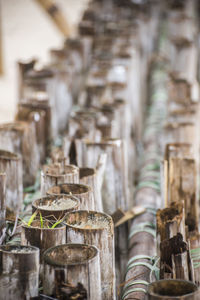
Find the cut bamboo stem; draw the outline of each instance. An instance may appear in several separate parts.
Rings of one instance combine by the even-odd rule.
[[[6,210],[6,174],[4,173],[0,173],[0,245],[2,242],[3,235],[5,231],[6,222],[5,224]]]
[[[32,208],[33,214],[37,209],[41,215],[47,219],[53,220],[53,221],[62,219],[66,213],[71,211],[76,210],[79,208],[79,199],[69,195],[61,195],[57,196],[48,196],[37,199],[32,202]]]
[[[56,195],[65,194],[70,195],[70,194],[76,197],[80,200],[80,209],[86,209],[91,210],[95,209],[96,203],[95,205],[93,194],[91,188],[91,187],[85,185],[79,184],[62,184],[60,185],[51,187],[47,192],[47,195]]]
[[[100,253],[101,282],[102,299],[109,300],[116,299],[115,284],[115,276],[114,237],[114,231],[112,218],[106,214],[93,211],[85,211],[81,210],[79,211],[66,214],[65,224],[66,223],[67,242],[71,243],[76,242],[90,244],[95,245],[99,249]]]
[[[102,200],[101,193],[101,189],[98,188],[98,180],[96,171],[92,168],[80,168],[80,183],[86,185],[90,186],[92,190],[94,196],[94,200],[96,208],[97,211],[102,212],[103,210]]]
[[[35,247],[27,246],[5,245],[0,247],[0,263],[1,271],[0,290],[1,298],[4,299],[11,300],[15,299],[17,300],[24,299],[28,300],[38,296],[39,280],[39,249]]]
[[[66,183],[79,183],[79,168],[73,165],[65,165],[63,161],[62,163],[53,164],[44,166],[42,171],[41,172],[41,193],[42,195],[46,195],[46,193],[50,187]]]
[[[32,123],[20,122],[15,122],[11,123],[4,124],[0,126],[0,140],[1,148],[4,150],[10,151],[17,154],[21,155],[23,162],[23,182],[25,186],[30,185],[35,183],[37,172],[39,168],[39,156],[37,144],[36,139],[35,127]]]
[[[148,299],[151,300],[161,300],[165,299],[167,300],[171,299],[182,300],[182,299],[189,300],[197,300],[199,297],[199,291],[197,290],[197,286],[193,283],[188,281],[182,280],[160,280],[150,284],[148,288]]]
[[[103,299],[101,296],[101,281],[100,274],[99,255],[99,251],[96,247],[84,244],[66,244],[51,248],[46,251],[44,255],[44,294],[55,297],[59,299],[86,299],[90,300],[95,299],[99,300]]]
[[[6,183],[6,207],[11,211],[15,213],[20,210],[21,210],[23,198],[23,192],[22,163],[20,156],[16,154],[12,153],[8,151],[0,150],[0,170],[6,173],[7,178]]]
[[[37,247],[40,249],[40,262],[44,261],[43,260],[43,257],[44,251],[51,247],[63,244],[65,244],[66,240],[66,227],[62,223],[58,224],[55,228],[51,228],[53,223],[50,221],[44,221],[44,225],[48,226],[50,226],[45,228],[41,228],[41,222],[39,218],[38,220],[34,220],[31,225],[32,226],[24,225],[22,226],[21,237],[21,241],[22,245],[29,245]]]

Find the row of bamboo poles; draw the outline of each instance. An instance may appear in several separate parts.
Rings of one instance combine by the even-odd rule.
[[[39,70],[36,60],[19,64],[19,98],[15,122],[0,125],[0,213],[0,237],[1,249],[0,296],[6,299],[143,299],[148,294],[149,299],[164,299],[163,296],[183,296],[191,292],[191,299],[198,299],[195,282],[199,286],[198,180],[199,168],[198,115],[199,99],[197,78],[198,46],[195,42],[198,33],[197,20],[197,0],[159,2],[151,1],[138,3],[117,0],[109,1],[92,0],[84,13],[79,26],[79,36],[65,41],[62,49],[52,49],[50,63]],[[157,280],[170,278],[187,280],[182,282]],[[176,290],[176,295],[167,294]]]

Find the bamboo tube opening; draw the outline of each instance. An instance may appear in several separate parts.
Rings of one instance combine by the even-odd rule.
[[[65,224],[69,227],[80,230],[102,230],[106,228],[110,231],[113,231],[113,227],[112,218],[108,215],[107,214],[94,211],[80,210],[79,210],[67,214],[65,220]]]
[[[83,177],[93,176],[95,174],[95,170],[92,168],[81,168],[79,169],[80,175],[80,179],[85,178]]]
[[[39,249],[36,247],[32,246],[16,245],[7,245],[9,244],[0,246],[0,251],[8,253],[14,253],[19,255],[23,254],[27,254],[32,253],[39,252]]]
[[[43,217],[48,217],[46,218],[54,217],[55,219],[59,219],[63,217],[67,212],[78,209],[79,205],[79,200],[76,198],[72,196],[66,195],[60,195],[56,196],[49,196],[40,198],[33,201],[32,206],[33,212],[37,210],[39,210]]]
[[[53,165],[48,165],[44,167],[44,172],[46,175],[55,176],[55,177],[67,174],[72,175],[77,173],[78,175],[79,169],[79,168],[73,165],[66,165],[62,167],[60,164],[51,164]]]
[[[84,244],[79,244],[71,243],[73,244],[58,245],[60,246],[53,247],[47,250],[44,254],[44,262],[54,266],[65,267],[63,266],[77,265],[86,263],[94,258],[98,253],[98,251],[96,247],[90,245]]]
[[[3,150],[0,150],[0,156],[2,159],[9,160],[19,160],[20,158],[17,154],[7,151]]]
[[[47,192],[48,195],[68,194],[77,195],[85,194],[91,191],[91,188],[89,186],[78,184],[64,184],[56,186],[55,186],[49,189]]]
[[[148,294],[152,296],[162,296],[162,300],[163,298],[164,300],[166,295],[167,300],[169,296],[174,297],[169,299],[180,299],[179,296],[182,299],[185,299],[184,296],[187,295],[189,296],[192,292],[193,293],[197,291],[197,286],[193,283],[188,281],[182,280],[172,280],[168,279],[170,280],[161,280],[154,282],[150,284],[148,290]]]

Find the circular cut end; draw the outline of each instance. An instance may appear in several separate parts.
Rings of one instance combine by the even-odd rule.
[[[15,245],[2,245],[4,246],[0,246],[0,251],[5,252],[20,254],[27,254],[32,253],[39,252],[39,249],[37,247],[31,246]]]
[[[161,300],[170,297],[170,299],[180,299],[179,296],[182,299],[185,299],[184,296],[186,297],[193,293],[197,291],[197,286],[193,283],[188,281],[182,280],[176,280],[171,279],[167,280],[161,280],[151,283],[148,288],[148,294],[152,296],[160,296]]]
[[[41,211],[59,211],[76,209],[78,207],[79,201],[75,197],[68,195],[59,195],[57,196],[51,196],[43,197],[34,201],[33,200],[32,206],[35,210],[38,209]]]
[[[19,156],[17,154],[7,151],[3,150],[0,150],[0,157],[1,159],[10,160],[19,160]]]
[[[47,192],[48,195],[55,195],[64,194],[71,195],[69,194],[76,195],[81,195],[87,193],[91,191],[91,188],[88,186],[80,184],[59,184],[61,185],[54,186],[50,188]]]
[[[113,229],[113,223],[112,218],[108,215],[107,214],[93,211],[79,210],[77,211],[71,212],[66,215],[65,222],[66,225],[72,228],[83,230],[102,230],[106,229],[108,231],[112,231]]]
[[[95,170],[92,168],[80,168],[79,173],[80,171],[80,179],[85,178],[83,177],[93,176],[95,174]]]
[[[78,174],[79,170],[79,168],[75,166],[71,165],[67,165],[63,167],[59,164],[53,164],[44,167],[43,171],[45,174],[53,177],[54,176],[56,177],[66,175],[71,175]]]
[[[84,244],[64,244],[66,245],[61,245],[53,247],[47,250],[44,254],[44,261],[48,264],[56,266],[63,266],[75,265],[84,264],[88,262],[94,258],[98,255],[98,249],[95,247],[90,245]]]

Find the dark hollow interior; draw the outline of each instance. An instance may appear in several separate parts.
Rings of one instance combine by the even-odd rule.
[[[164,296],[182,296],[195,292],[197,289],[197,287],[192,283],[184,281],[174,280],[161,280],[163,281],[154,282],[150,287],[150,292],[152,292],[157,295]]]

